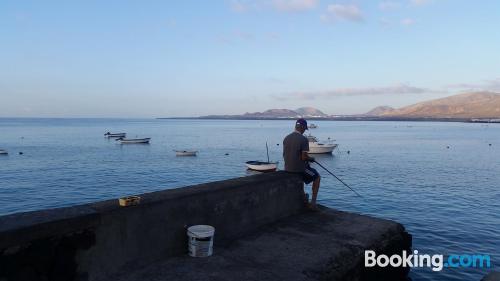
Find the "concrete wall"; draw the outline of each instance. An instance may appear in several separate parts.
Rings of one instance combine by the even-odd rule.
[[[215,247],[229,243],[240,236],[256,230],[262,226],[299,212],[303,207],[303,185],[300,178],[283,172],[277,172],[151,193],[141,195],[142,201],[140,205],[128,207],[119,207],[117,199],[72,207],[23,213],[0,217],[0,281],[7,280],[106,280],[108,276],[124,268],[140,267],[153,261],[186,253],[187,245],[185,226],[199,224],[208,224],[216,227]]]

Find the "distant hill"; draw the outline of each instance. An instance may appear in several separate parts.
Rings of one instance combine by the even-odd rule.
[[[395,109],[389,106],[379,106],[375,108],[364,114],[366,116],[380,116],[384,114],[389,113],[395,110]]]
[[[246,113],[242,116],[246,117],[265,118],[295,118],[299,116],[300,114],[292,110],[286,109],[270,109],[263,112]]]
[[[466,93],[419,103],[393,110],[383,110],[383,107],[378,107],[364,115],[384,117],[401,117],[424,118],[500,118],[500,94],[489,92],[475,92],[473,93]]]
[[[199,118],[211,118],[234,119],[279,119],[284,118],[288,119],[301,118],[326,118],[330,116],[315,108],[309,107],[303,107],[295,110],[285,109],[270,109],[263,112],[256,112],[250,113],[248,112],[242,115],[220,115],[202,116]]]
[[[302,107],[295,110],[295,112],[305,118],[310,117],[328,117],[328,115],[317,109],[312,107]]]
[[[303,117],[303,118],[337,120],[429,120],[429,119],[450,121],[451,120],[462,121],[470,119],[500,119],[500,94],[491,92],[475,92],[456,95],[419,103],[397,109],[387,106],[379,106],[364,114],[358,115],[352,115],[336,116],[328,115],[315,108],[309,107],[303,107],[295,110],[285,109],[271,109],[261,112],[246,113],[242,115],[214,115],[197,117],[203,119],[293,119]]]
[[[466,93],[419,103],[401,108],[390,112],[384,113],[383,116],[400,116],[423,117],[454,118],[493,118],[500,117],[500,94],[488,92],[477,92],[473,93]]]

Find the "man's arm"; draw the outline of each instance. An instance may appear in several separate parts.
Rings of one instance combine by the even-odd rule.
[[[314,157],[311,157],[309,156],[307,151],[302,151],[301,158],[301,160],[305,161],[309,161],[310,162],[314,161]]]
[[[307,138],[304,137],[301,146],[301,160],[303,161],[307,161],[311,162],[315,159],[314,158],[309,156],[308,154],[309,148],[309,143],[307,139]]]

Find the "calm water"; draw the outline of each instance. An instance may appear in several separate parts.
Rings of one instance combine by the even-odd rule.
[[[9,151],[9,156],[0,156],[0,214],[65,206],[199,183],[248,175],[243,163],[248,160],[266,160],[265,141],[269,143],[271,160],[281,160],[281,143],[284,136],[291,131],[294,122],[286,121],[149,120],[84,119],[0,119],[0,147]],[[330,137],[340,144],[334,156],[315,157],[365,196],[359,199],[324,172],[320,197],[321,203],[334,208],[396,220],[404,224],[413,237],[414,247],[422,253],[435,254],[491,254],[492,266],[498,270],[500,257],[500,124],[431,123],[421,122],[344,122],[318,121],[318,127],[311,133],[324,140]],[[489,270],[483,269],[446,269],[437,273],[429,270],[413,269],[411,275],[414,280],[478,280]],[[106,131],[127,132],[129,137],[152,137],[151,145],[120,145],[103,137]],[[193,148],[200,151],[198,157],[176,157],[172,150]]]

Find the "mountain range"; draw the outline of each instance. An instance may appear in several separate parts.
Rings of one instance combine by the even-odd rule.
[[[476,92],[470,93],[460,94],[448,97],[422,102],[396,109],[386,106],[376,108],[364,114],[366,116],[391,117],[405,117],[428,118],[500,118],[500,94],[489,92]]]
[[[389,106],[380,106],[375,108],[364,114],[341,116],[329,115],[313,107],[304,107],[293,110],[287,109],[271,109],[261,112],[246,113],[242,115],[219,115],[203,116],[199,118],[228,119],[284,119],[301,118],[324,119],[347,118],[364,119],[362,118],[393,119],[416,119],[420,118],[427,119],[463,119],[486,118],[500,118],[500,94],[491,92],[475,92],[471,93],[465,93],[418,103],[400,108],[393,108]]]
[[[286,109],[270,109],[263,112],[256,112],[250,113],[248,112],[242,115],[219,115],[203,116],[200,118],[218,118],[229,119],[233,118],[244,119],[272,119],[289,118],[287,119],[296,118],[326,118],[330,116],[317,109],[310,107],[302,107],[294,110]]]

